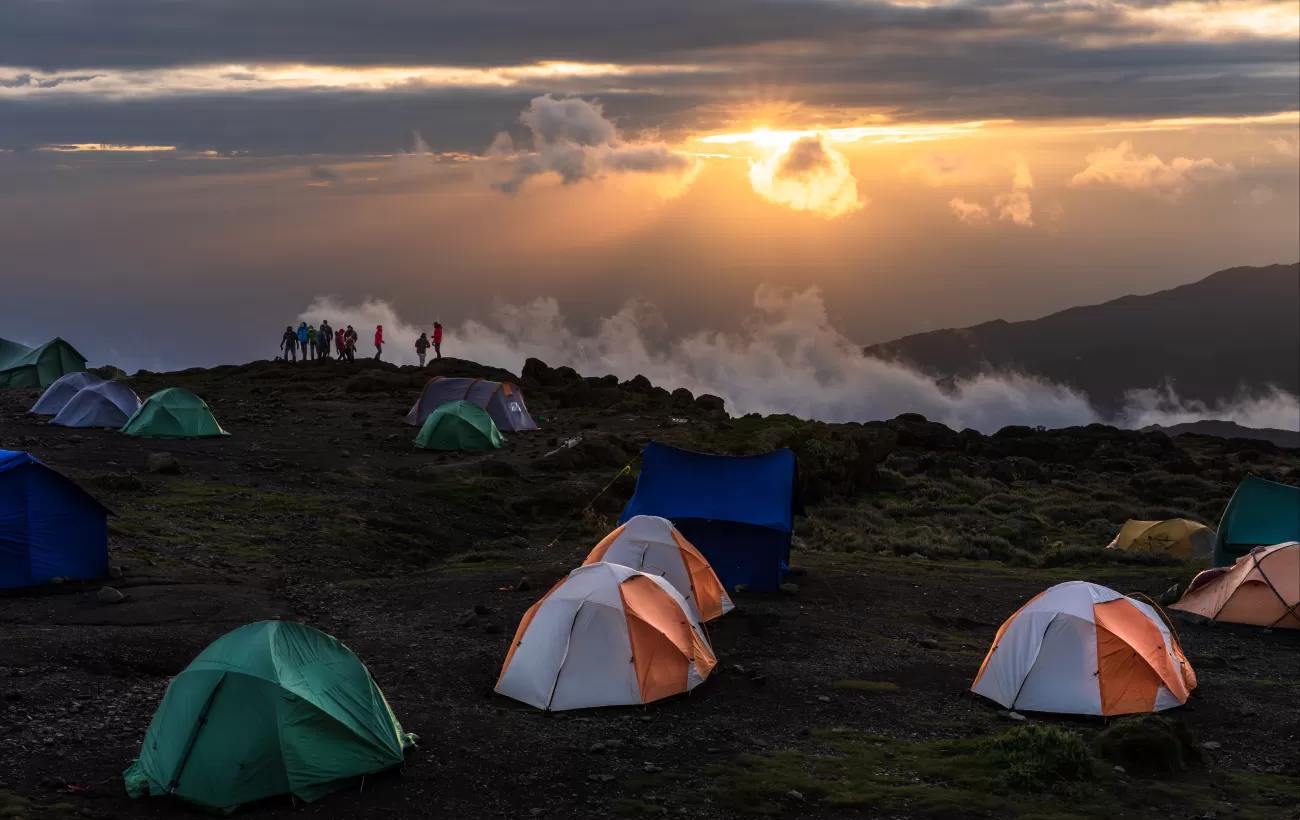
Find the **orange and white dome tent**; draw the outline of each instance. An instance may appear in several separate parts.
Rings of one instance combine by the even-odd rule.
[[[621,565],[599,562],[575,569],[526,612],[517,630],[494,691],[547,711],[620,705],[638,705],[689,691],[705,680],[717,663],[702,626],[692,607],[663,579]]]
[[[1184,704],[1197,680],[1175,637],[1153,607],[1096,584],[1077,581],[1056,585],[1034,597],[1001,626],[971,690],[1010,709],[1103,716],[1159,711]]]
[[[1193,581],[1188,591],[1171,608],[1225,623],[1236,623],[1273,628],[1300,629],[1300,542],[1289,542],[1265,547],[1258,547],[1240,558],[1228,569],[1206,583],[1196,584],[1202,575]]]
[[[685,539],[669,520],[657,516],[637,515],[621,525],[602,540],[587,557],[583,564],[603,562],[618,564],[661,576],[671,584],[684,599],[694,607],[698,616],[705,621],[716,619],[732,609],[734,605],[708,562],[690,542]]]

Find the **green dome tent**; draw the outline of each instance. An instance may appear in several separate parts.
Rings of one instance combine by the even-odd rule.
[[[504,440],[492,418],[485,409],[470,401],[461,400],[440,406],[426,418],[415,440],[416,448],[439,450],[468,451],[495,449],[503,446]]]
[[[172,795],[212,810],[229,812],[246,803],[286,793],[310,802],[346,785],[350,779],[401,765],[405,749],[415,743],[415,736],[404,732],[363,663],[337,639],[302,624],[265,620],[236,629],[211,644],[171,682],[144,738],[139,758],[123,774],[131,797]]]
[[[23,345],[2,340],[0,346],[0,386],[36,388],[46,388],[64,375],[85,370],[86,358],[64,340],[57,338],[34,349],[26,349]]]
[[[180,388],[169,388],[158,392],[149,397],[119,431],[127,435],[150,438],[197,438],[229,435],[218,423],[204,401],[187,390]]]

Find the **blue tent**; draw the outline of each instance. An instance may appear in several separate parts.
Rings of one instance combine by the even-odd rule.
[[[698,453],[651,442],[644,449],[636,491],[620,517],[620,524],[639,514],[666,517],[704,555],[728,591],[741,583],[756,591],[777,591],[788,568],[794,515],[804,513],[795,456],[788,448],[753,456],[726,456]]]
[[[1267,546],[1292,541],[1300,541],[1300,488],[1271,481],[1248,474],[1234,493],[1219,523],[1214,558],[1215,567],[1229,566],[1256,546]]]
[[[87,579],[105,576],[108,565],[107,536],[107,509],[74,482],[24,452],[0,450],[0,588],[19,588],[47,583],[54,578]]]

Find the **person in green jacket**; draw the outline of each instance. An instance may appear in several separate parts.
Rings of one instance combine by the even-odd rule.
[[[308,326],[306,345],[303,352],[304,362],[309,358],[315,360],[318,346],[317,341],[317,331],[314,325]]]

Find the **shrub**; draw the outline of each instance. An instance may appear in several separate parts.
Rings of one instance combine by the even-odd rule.
[[[1103,547],[1087,546],[1055,545],[1050,548],[1042,555],[1041,564],[1044,568],[1116,563],[1141,566],[1179,566],[1184,563],[1181,558],[1162,552],[1109,549]]]
[[[1145,714],[1118,720],[1097,736],[1093,744],[1099,756],[1134,772],[1153,775],[1185,771],[1191,763],[1200,762],[1200,752],[1189,729],[1179,721],[1159,715]]]
[[[1067,787],[1092,778],[1095,760],[1091,750],[1078,733],[1055,726],[1042,724],[1029,724],[1016,727],[1003,734],[980,743],[975,754],[993,769],[1000,772],[1007,785],[1019,790],[1044,791]]]

